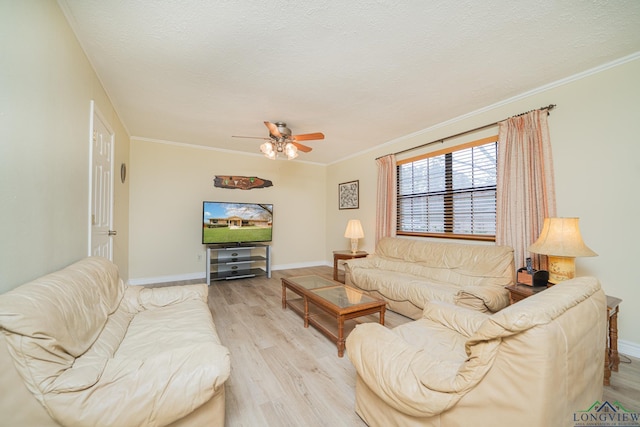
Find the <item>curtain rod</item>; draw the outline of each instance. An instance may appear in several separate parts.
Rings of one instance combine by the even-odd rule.
[[[475,132],[494,126],[498,124],[502,121],[507,120],[508,118],[500,121],[481,126],[476,128],[452,135],[444,138],[440,138],[436,140],[410,148],[393,153],[392,154],[396,155],[411,151],[431,145],[437,143],[442,143],[446,140],[451,139],[471,133]],[[514,117],[518,117],[529,113],[533,111],[542,110],[547,110],[547,113],[556,107],[556,104],[550,104],[547,106],[541,107],[535,110],[531,110],[509,117],[510,118]],[[381,156],[374,160],[377,160],[387,155]]]

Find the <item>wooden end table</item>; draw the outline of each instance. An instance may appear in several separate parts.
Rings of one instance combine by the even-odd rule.
[[[547,287],[541,286],[537,287],[533,287],[528,285],[520,284],[514,284],[516,285],[507,286],[506,288],[509,292],[510,304],[513,304],[537,293],[547,289]]]
[[[365,251],[358,251],[354,253],[350,251],[333,251],[333,280],[340,281],[338,278],[338,260],[346,260],[366,257],[369,254]],[[344,283],[344,281],[341,282]]]
[[[611,371],[618,372],[620,360],[618,349],[618,334],[617,321],[619,309],[619,305],[623,301],[619,298],[611,296],[607,296],[608,333],[607,349],[605,353],[605,362],[604,385],[610,385]]]
[[[619,306],[622,301],[620,298],[606,295],[607,305],[607,348],[605,349],[604,374],[603,385],[610,386],[611,371],[617,372],[619,368],[620,359],[618,351],[618,334],[617,319],[619,311]],[[520,284],[517,284],[505,287],[509,291],[510,299],[510,303],[513,304],[521,300],[547,289],[547,287],[536,287]]]
[[[330,339],[337,345],[338,357],[343,357],[346,337],[358,322],[355,318],[372,314],[379,313],[379,323],[384,326],[384,318],[386,307],[386,302],[369,296],[358,290],[319,276],[311,275],[306,276],[282,278],[282,309],[289,307],[304,318],[304,327],[308,329],[309,323]],[[287,299],[287,289],[301,297],[296,299]]]

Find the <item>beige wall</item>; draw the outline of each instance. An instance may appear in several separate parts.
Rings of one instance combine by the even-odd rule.
[[[607,293],[622,298],[619,326],[623,349],[640,355],[640,311],[634,309],[640,299],[640,288],[635,270],[638,254],[640,203],[637,186],[640,181],[640,76],[640,59],[636,59],[582,78],[530,94],[460,120],[428,130],[423,133],[329,166],[327,176],[327,258],[333,249],[347,247],[346,239],[342,237],[347,220],[352,217],[362,220],[365,229],[364,250],[374,250],[376,175],[375,158],[503,119],[509,116],[553,103],[558,105],[548,118],[553,149],[558,215],[579,217],[584,241],[600,256],[592,258],[576,259],[577,275],[597,275]],[[338,182],[359,178],[361,188],[360,209],[352,212],[338,211],[334,196]],[[447,141],[445,145],[454,145],[477,137],[472,135],[455,141]],[[444,146],[439,144],[429,149],[439,149]]]
[[[274,266],[284,268],[331,262],[331,250],[349,248],[343,232],[349,218],[362,220],[366,236],[360,245],[369,252],[374,250],[376,168],[374,157],[408,148],[551,103],[558,104],[549,119],[554,155],[559,216],[580,216],[584,240],[600,256],[577,259],[578,274],[599,276],[607,293],[621,298],[620,333],[622,345],[640,355],[640,313],[634,310],[640,294],[635,275],[640,204],[635,186],[640,180],[639,108],[640,90],[640,59],[634,60],[572,81],[529,94],[397,141],[327,167],[301,162],[269,161],[265,158],[142,141],[129,142],[128,136],[106,94],[55,1],[23,0],[0,2],[0,198],[0,293],[74,261],[87,254],[89,105],[92,98],[116,132],[116,176],[121,163],[126,163],[130,173],[124,185],[115,179],[115,259],[124,277],[142,281],[152,278],[204,274],[204,261],[197,258],[203,252],[198,227],[201,200],[261,201],[275,204]],[[215,189],[211,183],[215,174],[255,175],[273,180],[273,188],[247,191]],[[360,180],[360,210],[337,210],[337,183]],[[447,141],[449,146],[464,141]]]
[[[128,158],[128,136],[87,59],[55,1],[25,0],[0,2],[0,157],[0,293],[13,288],[24,282],[69,264],[85,256],[88,251],[88,219],[89,131],[90,101],[94,99],[116,133],[116,162],[125,162]],[[116,242],[116,260],[126,278],[127,272],[128,186],[115,184],[115,223],[119,232]]]
[[[146,141],[133,138],[131,146],[131,189],[130,202],[131,242],[130,249],[131,283],[137,284],[191,277],[205,277],[205,260],[197,257],[204,254],[205,248],[201,243],[202,201],[214,201],[270,203],[274,205],[274,237],[272,247],[273,269],[325,264],[325,232],[326,214],[324,193],[327,167],[309,163],[267,159],[263,156],[232,153],[180,145]],[[214,188],[213,181],[216,175],[256,176],[273,181],[273,187],[250,190]]]

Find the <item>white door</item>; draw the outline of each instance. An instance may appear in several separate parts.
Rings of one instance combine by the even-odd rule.
[[[100,256],[113,260],[113,236],[117,233],[112,229],[113,197],[113,169],[114,135],[109,125],[95,107],[93,100],[91,106],[91,156],[90,215],[90,232],[89,255]]]

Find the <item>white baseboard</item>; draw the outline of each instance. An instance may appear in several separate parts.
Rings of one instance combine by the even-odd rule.
[[[194,272],[185,274],[139,278],[129,279],[127,283],[133,286],[180,281],[193,280],[198,280],[202,279],[206,283],[206,276],[205,272]],[[325,266],[332,267],[332,264],[326,261],[318,261],[314,262],[287,264],[272,266],[272,271],[290,269],[304,268],[308,267]]]
[[[190,280],[198,280],[202,279],[206,283],[206,274],[203,272],[199,272],[195,273],[177,275],[161,276],[143,278],[131,279],[128,280],[128,285],[143,285],[161,283]]]
[[[317,261],[313,262],[307,262],[301,263],[287,264],[272,266],[272,271],[279,270],[292,269],[312,267],[323,266],[328,266],[332,267],[332,264],[326,261]]]
[[[618,340],[618,351],[623,354],[637,358],[640,358],[640,344],[629,341],[623,340]]]

